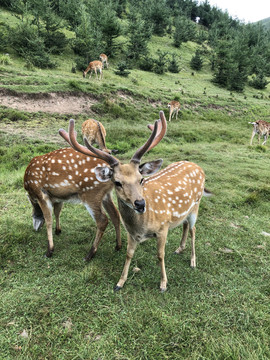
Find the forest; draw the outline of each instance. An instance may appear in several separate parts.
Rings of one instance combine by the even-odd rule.
[[[112,58],[120,58],[118,66],[121,73],[127,69],[136,68],[161,74],[168,70],[175,73],[179,72],[179,62],[176,55],[159,50],[154,55],[149,52],[148,46],[153,35],[161,37],[168,36],[175,49],[181,48],[181,44],[191,41],[199,45],[191,61],[191,67],[195,70],[200,70],[203,65],[203,59],[207,59],[211,65],[212,79],[214,83],[232,91],[243,91],[246,84],[258,89],[265,89],[268,83],[266,77],[270,75],[270,32],[262,22],[252,24],[245,24],[237,19],[233,19],[229,14],[215,7],[211,7],[207,1],[200,3],[194,0],[162,0],[158,2],[151,0],[131,0],[103,1],[101,6],[99,0],[1,0],[0,5],[14,13],[18,20],[15,26],[11,26],[7,23],[0,23],[0,51],[7,52],[9,48],[24,59],[28,67],[53,68],[57,66],[51,55],[63,53],[66,49],[70,49],[76,56],[74,70],[83,70],[87,62],[97,59],[100,53],[105,53]]]

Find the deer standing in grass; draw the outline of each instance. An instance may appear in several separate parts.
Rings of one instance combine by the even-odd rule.
[[[180,109],[180,103],[177,101],[174,100],[168,103],[169,113],[169,121],[171,121],[171,120],[175,114],[176,118],[177,121],[177,119],[178,113]]]
[[[256,134],[258,134],[258,141],[260,145],[260,139],[262,135],[264,137],[264,141],[261,145],[265,145],[267,140],[270,133],[270,123],[267,122],[262,120],[259,120],[255,122],[250,122],[248,123],[253,125],[253,130],[250,142],[250,145],[252,145],[253,139]]]
[[[89,119],[85,121],[84,121],[82,125],[82,134],[87,140],[91,145],[96,144],[98,145],[101,150],[110,154],[112,151],[107,148],[105,140],[106,136],[106,131],[102,123],[93,119]]]
[[[98,71],[100,75],[99,79],[102,79],[103,75],[102,68],[102,62],[97,60],[95,61],[90,62],[88,66],[84,72],[83,70],[83,77],[85,78],[87,73],[90,71],[90,72],[89,78],[91,78],[93,71],[95,72],[97,79],[98,77]]]
[[[106,66],[107,70],[109,65],[108,63],[108,59],[107,55],[103,54],[99,54],[101,55],[99,56],[101,63],[102,61],[102,63],[104,69],[104,64],[106,64]]]
[[[64,129],[59,130],[60,135],[78,151],[88,156],[97,157],[106,162],[108,166],[99,166],[95,168],[95,174],[99,182],[109,182],[114,184],[120,212],[124,225],[128,233],[128,240],[126,260],[122,274],[115,288],[115,292],[122,288],[127,279],[129,267],[136,248],[138,244],[150,238],[157,238],[157,253],[161,270],[160,290],[165,291],[167,287],[167,279],[164,260],[165,252],[165,246],[168,230],[183,223],[183,235],[179,246],[176,250],[177,255],[183,251],[189,231],[192,239],[191,266],[196,267],[195,242],[195,227],[200,201],[204,192],[205,175],[202,169],[196,164],[186,161],[175,162],[164,169],[158,172],[162,164],[162,159],[140,164],[143,155],[158,144],[166,133],[166,120],[163,112],[160,112],[160,119],[153,125],[148,126],[152,132],[146,143],[137,150],[128,164],[122,164],[118,159],[111,155],[95,148],[85,141],[86,147],[81,145],[77,142],[74,130],[74,121],[70,120],[69,135]],[[143,176],[150,176],[146,180]]]
[[[56,219],[56,227],[55,234],[61,234],[60,215],[62,208],[64,202],[81,203],[85,206],[97,225],[97,230],[93,244],[85,260],[90,260],[96,253],[99,243],[108,224],[108,219],[103,210],[104,207],[113,223],[116,233],[116,249],[121,249],[120,219],[118,211],[114,205],[111,198],[111,192],[113,188],[113,183],[109,182],[101,182],[95,178],[94,169],[98,166],[106,166],[106,164],[101,162],[97,157],[91,157],[76,151],[72,148],[62,148],[44,155],[34,157],[29,164],[25,172],[24,179],[24,187],[28,194],[29,199],[33,207],[33,227],[37,231],[46,223],[48,243],[47,257],[51,257],[54,250],[52,227],[53,223],[53,211]]]

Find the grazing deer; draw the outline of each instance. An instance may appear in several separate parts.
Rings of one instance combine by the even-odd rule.
[[[110,154],[111,154],[112,151],[107,148],[106,145],[105,141],[106,135],[106,131],[103,125],[99,122],[93,119],[89,119],[85,121],[84,121],[82,125],[82,134],[87,140],[91,145],[96,144],[98,145],[101,150]]]
[[[264,137],[264,141],[261,145],[265,145],[267,140],[270,133],[270,123],[267,122],[262,120],[259,120],[255,122],[250,122],[248,123],[253,125],[253,130],[250,142],[250,145],[252,145],[253,139],[256,134],[258,134],[258,141],[260,145],[260,139],[262,135]]]
[[[103,54],[99,54],[101,55],[99,57],[101,62],[102,62],[103,67],[104,69],[104,65],[105,63],[108,70],[108,67],[109,63],[108,65],[108,59],[107,55]]]
[[[177,101],[174,100],[168,103],[169,113],[169,120],[170,122],[173,117],[173,115],[176,115],[176,121],[177,119],[178,113],[180,109],[180,103]]]
[[[98,71],[100,74],[100,80],[103,76],[102,69],[102,62],[97,60],[98,61],[94,61],[90,62],[88,66],[84,72],[83,70],[83,77],[85,78],[87,73],[90,71],[89,79],[92,75],[93,70],[94,71],[96,75],[97,79],[98,77]]]
[[[97,229],[94,241],[89,253],[86,257],[87,261],[91,259],[96,253],[99,243],[108,224],[108,219],[103,210],[103,206],[109,215],[115,228],[116,234],[116,249],[121,249],[120,220],[119,214],[112,201],[110,194],[114,184],[110,182],[106,183],[97,180],[94,173],[94,169],[98,166],[106,166],[106,164],[101,162],[97,157],[93,158],[76,151],[72,148],[62,148],[40,156],[34,157],[29,164],[25,172],[24,179],[24,187],[28,194],[29,199],[33,207],[33,227],[37,231],[41,228],[45,221],[47,230],[48,248],[46,255],[48,257],[52,256],[54,249],[52,230],[52,226],[53,220],[52,215],[53,211],[56,219],[56,234],[61,234],[60,219],[60,214],[64,202],[81,203],[85,206],[97,225]]]
[[[186,161],[175,162],[157,173],[162,164],[162,159],[140,164],[143,155],[158,144],[165,135],[167,123],[164,114],[161,110],[159,120],[153,125],[148,126],[152,131],[151,135],[144,145],[137,150],[128,164],[123,164],[113,156],[95,148],[85,141],[86,147],[81,145],[77,142],[74,127],[74,121],[70,119],[69,134],[63,129],[59,130],[60,135],[77,150],[88,156],[96,156],[110,165],[95,167],[95,173],[98,181],[110,182],[114,184],[120,212],[124,225],[128,233],[128,242],[126,260],[122,274],[116,286],[115,291],[121,289],[127,279],[129,267],[137,245],[149,238],[157,238],[157,250],[161,271],[160,291],[165,291],[167,287],[167,279],[164,259],[166,242],[168,230],[183,223],[183,235],[179,247],[176,251],[177,255],[184,250],[189,229],[192,239],[191,266],[196,267],[195,244],[195,227],[200,201],[204,192],[205,175],[202,169],[196,164]],[[152,175],[146,179],[142,176]]]

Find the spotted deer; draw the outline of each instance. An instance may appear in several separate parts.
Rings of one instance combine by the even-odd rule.
[[[267,122],[262,120],[259,120],[255,122],[250,122],[248,123],[253,125],[253,130],[250,142],[250,145],[252,145],[253,139],[256,134],[258,134],[258,141],[260,145],[260,139],[262,135],[264,137],[264,141],[261,145],[265,145],[267,140],[270,133],[270,123]]]
[[[84,121],[82,125],[82,134],[87,140],[91,145],[96,144],[97,144],[102,151],[109,153],[113,152],[107,148],[105,140],[106,136],[106,131],[102,123],[93,119],[89,119],[85,121]]]
[[[165,246],[168,230],[183,223],[183,233],[180,245],[176,250],[177,255],[181,253],[185,248],[186,239],[189,231],[192,239],[191,262],[192,267],[196,267],[195,242],[195,227],[199,206],[203,193],[210,195],[204,188],[205,178],[203,170],[197,165],[191,162],[183,161],[173,163],[164,169],[159,171],[162,164],[162,159],[139,164],[143,155],[158,144],[166,133],[166,118],[161,110],[159,119],[153,125],[148,126],[152,132],[148,140],[135,153],[128,164],[123,164],[115,157],[91,146],[86,140],[84,146],[77,142],[74,127],[74,121],[70,119],[69,133],[62,129],[59,130],[60,135],[78,151],[88,156],[97,157],[106,162],[107,166],[97,166],[94,171],[98,181],[103,182],[109,182],[114,184],[120,212],[124,225],[128,233],[128,242],[126,259],[122,274],[115,288],[115,292],[122,288],[127,279],[129,267],[136,248],[138,244],[150,238],[157,238],[157,253],[161,270],[160,290],[165,291],[167,287],[167,279],[164,260],[165,252]],[[149,176],[146,180],[143,176]]]
[[[109,66],[108,62],[108,58],[107,55],[103,54],[99,54],[101,55],[99,56],[101,63],[102,61],[102,63],[104,69],[104,64],[106,64],[106,68],[110,67]]]
[[[62,148],[40,156],[34,157],[30,162],[25,172],[24,179],[24,188],[28,192],[28,196],[33,208],[33,227],[37,232],[46,222],[48,245],[46,256],[51,257],[54,251],[53,234],[52,230],[53,220],[52,214],[54,213],[56,220],[56,227],[55,234],[61,234],[60,215],[62,208],[64,202],[78,203],[82,203],[86,208],[96,223],[97,227],[95,238],[92,246],[86,257],[87,261],[91,259],[96,253],[99,243],[108,224],[108,219],[103,209],[104,208],[111,219],[116,231],[116,250],[121,249],[120,219],[118,211],[112,201],[111,196],[111,192],[113,188],[113,183],[109,182],[100,182],[96,177],[94,173],[94,168],[102,166],[107,166],[99,158],[85,155],[76,151],[72,148]]]
[[[174,100],[168,103],[169,113],[169,120],[170,122],[174,115],[175,115],[177,121],[177,119],[178,113],[180,109],[180,103],[177,101]]]
[[[98,77],[98,71],[100,75],[99,79],[102,79],[103,75],[102,70],[102,62],[97,60],[95,61],[90,62],[88,66],[84,72],[83,70],[83,77],[85,78],[87,73],[90,71],[89,79],[90,78],[91,78],[93,71],[95,72],[97,79]]]

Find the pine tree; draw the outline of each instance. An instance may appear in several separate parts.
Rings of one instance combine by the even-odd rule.
[[[200,51],[197,49],[194,56],[192,58],[190,62],[190,65],[193,70],[197,70],[197,71],[201,70],[203,65],[203,61],[201,57],[200,56]]]

